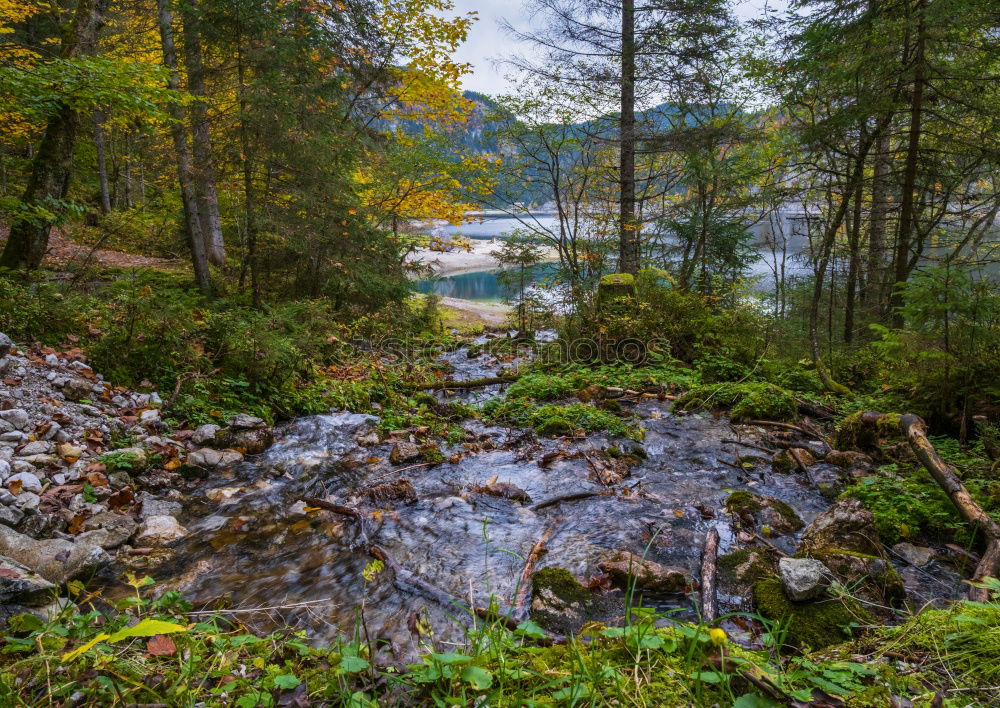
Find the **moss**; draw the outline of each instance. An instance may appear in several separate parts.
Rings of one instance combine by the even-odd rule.
[[[834,447],[840,450],[859,450],[864,452],[877,451],[881,442],[900,442],[905,440],[899,426],[901,416],[897,414],[877,414],[873,417],[869,412],[859,411],[844,418],[836,427],[834,437]]]
[[[864,553],[838,548],[812,550],[807,553],[796,553],[794,557],[807,557],[822,561],[844,584],[857,585],[859,590],[880,602],[905,598],[905,590],[903,581],[892,564],[886,559]]]
[[[626,286],[630,287],[634,286],[634,276],[627,273],[623,273],[619,274],[609,274],[602,277],[600,281],[600,286]]]
[[[581,585],[568,570],[557,567],[550,567],[539,570],[533,574],[531,579],[533,595],[537,595],[545,590],[549,590],[558,598],[568,604],[578,603],[585,605],[591,600],[591,593]]]
[[[780,421],[791,420],[797,418],[797,404],[794,396],[780,387],[765,383],[729,383],[696,386],[679,398],[675,405],[684,410],[690,410],[706,406],[710,404],[721,407],[729,407],[731,419],[735,422],[760,419]]]
[[[752,493],[740,490],[733,492],[726,498],[725,505],[732,511],[747,511],[751,513],[759,512],[763,508],[761,499]]]
[[[431,443],[420,447],[420,451],[424,460],[427,462],[434,464],[439,464],[443,462],[445,458],[438,445]]]
[[[781,582],[775,578],[768,578],[757,582],[754,586],[754,598],[757,609],[765,618],[780,622],[785,633],[785,642],[801,648],[818,649],[833,645],[850,637],[848,627],[853,623],[870,623],[874,621],[870,614],[858,604],[846,599],[800,603],[789,600],[782,589]]]
[[[728,585],[751,586],[763,579],[773,574],[773,567],[762,551],[750,549],[739,549],[721,556],[717,559],[717,566],[721,580]]]

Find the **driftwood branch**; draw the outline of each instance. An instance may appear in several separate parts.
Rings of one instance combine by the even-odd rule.
[[[531,511],[537,511],[564,502],[581,500],[599,496],[603,496],[607,493],[603,491],[590,491],[588,492],[581,492],[562,495],[542,501],[530,507]]]
[[[906,414],[900,418],[900,429],[907,438],[917,459],[934,478],[952,501],[961,516],[967,523],[986,537],[987,547],[974,573],[973,581],[980,581],[986,577],[1000,577],[1000,525],[976,503],[962,482],[949,465],[942,460],[927,437],[925,423],[920,417],[912,414]],[[969,599],[982,602],[989,600],[989,594],[986,589],[971,586],[968,593]]]
[[[519,621],[527,615],[527,603],[528,595],[531,585],[531,577],[538,561],[547,551],[546,545],[555,533],[558,522],[547,527],[541,537],[533,546],[526,559],[518,585],[518,590],[511,613],[512,618]]]
[[[716,620],[718,613],[716,584],[717,572],[717,559],[719,540],[719,534],[717,529],[713,527],[708,534],[702,551],[700,589],[702,621],[706,624],[711,624]]]

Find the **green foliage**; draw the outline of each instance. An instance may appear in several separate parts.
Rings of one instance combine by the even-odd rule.
[[[757,609],[763,616],[780,624],[783,641],[796,647],[817,650],[843,641],[851,636],[851,627],[855,624],[868,624],[874,621],[871,615],[858,604],[847,598],[827,599],[814,602],[792,602],[785,596],[780,579],[768,578],[757,582],[754,586],[754,598]]]
[[[730,417],[735,421],[756,420],[788,421],[797,418],[797,404],[794,396],[780,387],[764,383],[723,383],[697,386],[684,393],[674,404],[681,409],[686,410],[708,407],[730,407]]]
[[[483,419],[490,424],[529,427],[543,435],[573,435],[579,428],[587,433],[605,431],[612,435],[623,436],[639,440],[642,436],[642,429],[627,423],[613,414],[590,405],[578,404],[564,406],[550,405],[540,407],[525,398],[490,399],[482,408]]]
[[[106,453],[100,456],[97,461],[105,466],[108,472],[124,471],[131,473],[138,473],[143,471],[147,464],[147,460],[146,456],[143,452],[136,450],[125,449]]]

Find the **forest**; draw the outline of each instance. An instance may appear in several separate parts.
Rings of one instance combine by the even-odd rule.
[[[986,0],[0,0],[0,705],[25,706],[974,706],[1000,704],[1000,127],[1000,6]]]

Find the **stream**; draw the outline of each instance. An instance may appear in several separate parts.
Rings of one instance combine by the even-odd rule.
[[[544,439],[522,430],[486,426],[478,421],[465,421],[466,440],[442,450],[446,459],[461,452],[460,460],[435,465],[388,464],[392,440],[364,448],[354,439],[374,429],[376,417],[340,412],[301,418],[282,427],[272,448],[211,481],[188,500],[181,521],[191,532],[156,574],[163,587],[180,590],[200,609],[222,607],[247,611],[239,618],[262,631],[289,623],[306,629],[319,645],[355,631],[361,606],[368,635],[387,639],[395,656],[411,655],[416,648],[408,626],[415,610],[433,627],[436,637],[460,638],[462,612],[395,578],[389,567],[367,582],[362,572],[371,561],[355,520],[323,512],[306,514],[303,496],[330,496],[341,504],[358,504],[363,511],[383,507],[364,521],[367,535],[417,578],[474,606],[485,607],[491,594],[508,603],[513,596],[527,555],[548,527],[555,530],[538,567],[562,566],[584,581],[600,573],[596,563],[610,552],[623,550],[690,571],[696,579],[704,537],[713,526],[721,535],[720,556],[737,545],[724,501],[733,489],[774,496],[792,506],[807,524],[832,503],[798,474],[777,474],[753,449],[738,449],[745,459],[757,454],[761,464],[748,471],[731,464],[738,455],[732,439],[755,443],[757,432],[716,415],[673,415],[669,401],[645,400],[632,408],[647,433],[641,446],[646,456],[613,491],[598,482],[585,453],[634,443],[595,433],[583,439]],[[933,574],[899,565],[912,597],[942,597],[955,592],[959,582],[943,571]],[[445,355],[456,381],[495,376],[503,365],[485,352],[472,358],[465,347]],[[402,479],[411,481],[418,500],[375,503],[348,501],[362,489]],[[682,594],[642,598],[645,604],[693,618],[693,597]],[[525,490],[531,500],[525,503],[469,490],[494,478]],[[562,495],[592,491],[607,494],[533,510],[531,506]],[[479,402],[500,392],[498,386],[457,394],[464,401]],[[740,609],[741,597],[720,596],[721,612]],[[621,597],[609,604],[607,622],[621,618]],[[773,540],[786,553],[794,550],[793,536]]]

